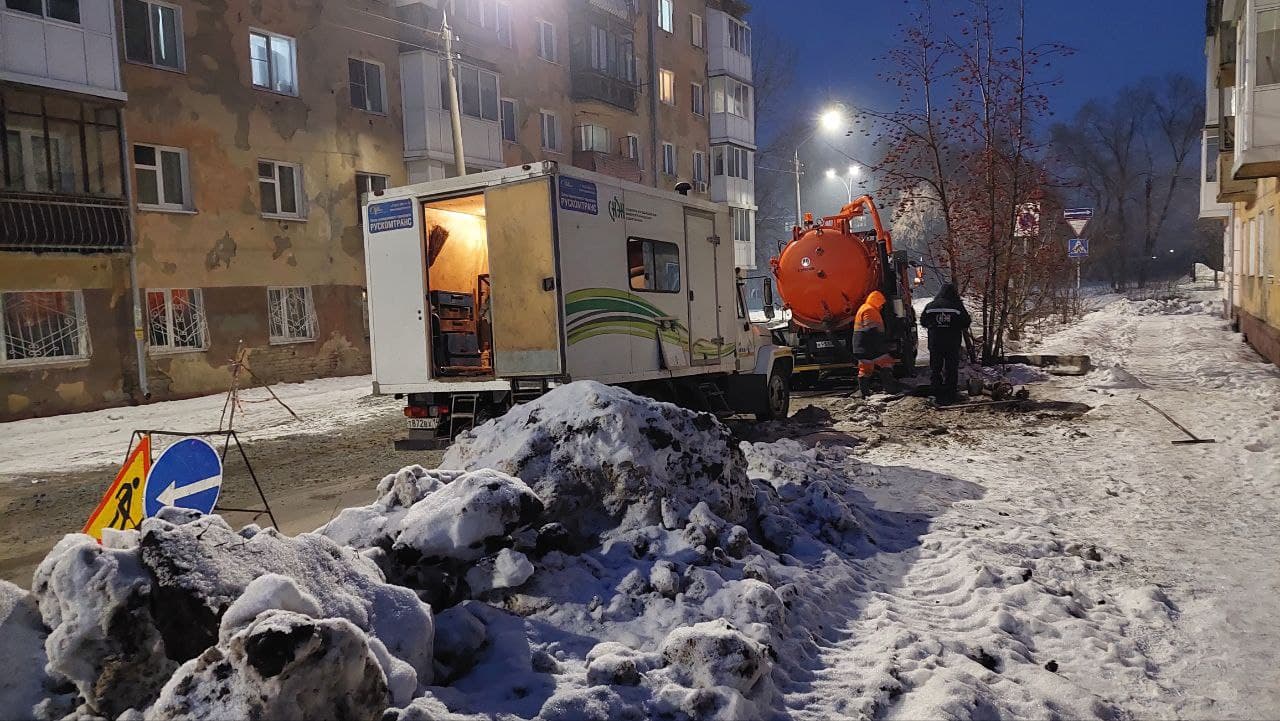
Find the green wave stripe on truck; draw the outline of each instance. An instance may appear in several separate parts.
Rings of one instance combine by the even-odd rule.
[[[665,342],[686,346],[690,344],[690,333],[681,321],[665,321],[660,329],[658,319],[668,317],[665,312],[634,294],[607,288],[586,288],[566,294],[567,337],[570,345],[596,336],[617,334],[652,339],[658,334]],[[736,344],[717,344],[707,339],[697,339],[692,344],[693,356],[705,358],[722,358],[736,353]]]

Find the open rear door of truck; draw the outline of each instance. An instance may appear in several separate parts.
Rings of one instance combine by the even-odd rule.
[[[365,245],[369,316],[374,378],[381,392],[403,392],[429,381],[428,328],[425,307],[425,261],[419,207],[413,198],[400,198],[369,204]]]
[[[497,377],[559,376],[563,374],[562,320],[551,177],[491,186],[485,192],[490,271],[492,285],[491,318],[493,333],[493,365]]]

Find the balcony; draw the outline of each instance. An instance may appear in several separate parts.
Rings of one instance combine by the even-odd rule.
[[[1251,202],[1256,198],[1257,181],[1253,179],[1235,179],[1232,174],[1233,157],[1231,153],[1223,152],[1218,160],[1220,182],[1216,198],[1217,203]]]
[[[595,100],[612,105],[635,113],[637,101],[637,87],[635,83],[594,70],[575,70],[572,74],[572,93],[574,101]]]
[[[0,192],[0,246],[0,251],[97,253],[127,251],[130,247],[128,206],[125,200],[90,196],[18,192]]]
[[[615,154],[593,151],[575,150],[573,154],[573,163],[575,167],[604,174],[624,180],[638,183],[642,182],[642,171],[638,160]]]
[[[44,13],[20,11],[16,2],[0,6],[0,79],[31,85],[122,100],[126,97],[121,83],[114,15],[115,3],[111,0],[81,0],[77,3],[42,6],[52,17],[45,17]]]

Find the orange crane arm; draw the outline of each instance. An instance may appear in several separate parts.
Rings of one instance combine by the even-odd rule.
[[[892,256],[893,250],[891,236],[889,232],[885,230],[873,198],[869,195],[863,195],[844,206],[837,215],[824,218],[824,221],[848,221],[862,216],[868,212],[871,216],[877,240],[885,243],[886,253]]]

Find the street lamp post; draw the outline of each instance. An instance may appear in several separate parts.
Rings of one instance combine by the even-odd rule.
[[[853,198],[853,185],[854,179],[860,175],[860,168],[856,165],[850,165],[845,176],[838,175],[834,168],[828,169],[827,174],[828,179],[835,179],[840,181],[847,191],[847,202],[852,204]]]
[[[801,148],[814,137],[818,129],[830,131],[838,129],[844,122],[843,113],[838,109],[832,108],[823,112],[819,119],[819,127],[812,130],[796,145],[793,157],[795,184],[796,226],[803,226],[803,214],[801,196],[801,167],[799,153]]]

